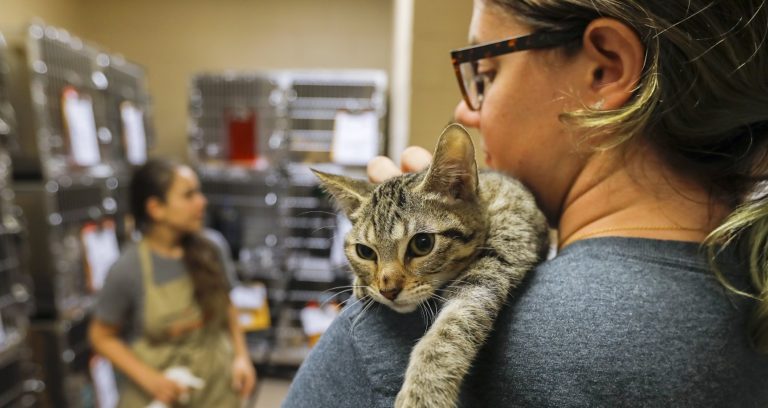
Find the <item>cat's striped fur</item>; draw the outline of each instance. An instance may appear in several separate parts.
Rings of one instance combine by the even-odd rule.
[[[544,216],[537,208],[533,197],[518,181],[494,172],[477,173],[472,142],[462,126],[451,125],[441,134],[432,164],[426,172],[399,176],[376,186],[363,181],[316,172],[326,188],[332,194],[354,224],[345,241],[346,253],[355,274],[355,295],[359,298],[370,298],[403,313],[414,311],[426,300],[433,297],[443,301],[443,305],[430,328],[412,351],[403,386],[396,399],[396,407],[454,407],[457,403],[460,386],[480,347],[485,341],[499,311],[509,293],[533,267],[543,259],[548,249],[548,231]],[[428,253],[423,252],[430,240],[433,245]]]

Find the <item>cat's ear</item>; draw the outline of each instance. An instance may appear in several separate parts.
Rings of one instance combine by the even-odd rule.
[[[443,132],[439,138],[431,165],[421,186],[421,190],[440,193],[447,195],[454,199],[460,199],[470,201],[475,200],[477,196],[478,174],[473,144],[467,131],[460,124],[451,124]]]
[[[374,188],[372,184],[364,180],[356,179],[343,176],[326,173],[313,169],[313,173],[318,177],[322,185],[335,199],[342,211],[351,219],[352,215],[371,194]]]

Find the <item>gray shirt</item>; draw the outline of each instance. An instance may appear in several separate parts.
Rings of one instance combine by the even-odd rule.
[[[768,358],[750,350],[744,324],[752,304],[727,293],[714,277],[696,243],[624,238],[600,238],[576,242],[563,250],[557,257],[539,266],[511,296],[462,388],[462,407],[768,407]],[[359,303],[346,309],[323,336],[297,374],[282,407],[392,407],[403,378],[410,350],[427,328],[419,312],[402,315],[377,304],[366,311]],[[723,269],[744,288],[746,269],[730,254]]]
[[[121,326],[122,338],[129,343],[141,336],[144,322],[144,285],[139,254],[137,245],[131,243],[121,254],[108,273],[104,285],[98,294],[94,313],[95,317],[104,322],[113,325]],[[161,285],[185,277],[188,272],[182,259],[175,259],[164,257],[150,251],[154,274],[154,284]],[[234,285],[235,274],[234,265],[228,252],[225,240],[215,231],[204,230],[203,235],[212,242],[219,252],[224,272],[230,285]]]

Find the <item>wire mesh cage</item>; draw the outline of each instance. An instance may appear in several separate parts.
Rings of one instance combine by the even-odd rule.
[[[349,70],[345,71],[298,71],[287,73],[289,86],[287,93],[288,107],[288,131],[290,162],[316,163],[335,162],[343,164],[364,165],[365,161],[382,152],[386,144],[385,131],[387,76],[383,71],[371,70]],[[359,133],[371,135],[365,138],[357,134],[358,139],[350,142],[371,147],[366,151],[357,150],[356,161],[351,163],[342,160],[342,150],[353,148],[342,139],[344,135],[342,124],[350,122],[354,118],[368,126],[356,129]],[[336,141],[343,145],[333,145]]]
[[[152,125],[151,108],[151,102],[146,81],[146,70],[141,66],[131,62],[118,55],[112,55],[102,52],[96,57],[97,65],[103,70],[108,84],[104,90],[105,121],[113,139],[111,156],[121,158],[115,165],[120,166],[119,173],[126,174],[133,167],[141,165],[146,161],[148,148],[152,146],[154,139],[154,129]]]
[[[26,407],[33,406],[38,402],[37,395],[42,389],[41,382],[35,379],[35,369],[31,357],[31,351],[28,347],[29,318],[34,309],[30,276],[27,272],[28,263],[26,261],[29,254],[21,209],[16,205],[12,179],[11,150],[18,151],[15,113],[10,103],[10,71],[7,63],[8,57],[5,39],[0,33],[0,406],[11,406]]]
[[[105,123],[105,109],[102,91],[107,85],[106,75],[95,62],[99,52],[96,47],[70,35],[67,31],[38,23],[29,26],[26,36],[16,49],[24,64],[19,67],[19,77],[26,68],[28,79],[21,85],[29,89],[29,103],[32,113],[22,138],[23,155],[40,167],[45,178],[52,179],[64,175],[110,176],[113,170],[108,164],[116,158],[110,155],[111,135]]]
[[[263,168],[278,161],[284,138],[284,98],[274,75],[266,72],[243,74],[201,74],[193,77],[190,89],[190,155],[195,162],[202,164],[221,163]]]
[[[376,70],[276,70],[245,73],[208,73],[194,76],[190,86],[190,155],[197,165],[204,191],[209,200],[208,224],[228,239],[242,279],[266,282],[274,326],[270,332],[271,342],[267,352],[259,354],[263,364],[297,366],[309,350],[300,322],[300,311],[309,302],[322,302],[334,297],[333,288],[349,285],[349,275],[340,245],[344,233],[338,229],[340,219],[328,196],[323,192],[309,167],[315,167],[330,172],[361,176],[365,161],[386,150],[386,73]]]

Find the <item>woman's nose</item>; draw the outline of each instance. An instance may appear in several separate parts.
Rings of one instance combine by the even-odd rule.
[[[458,122],[467,127],[479,128],[480,122],[480,111],[474,111],[469,108],[464,100],[461,100],[455,109],[454,114],[454,119]]]

